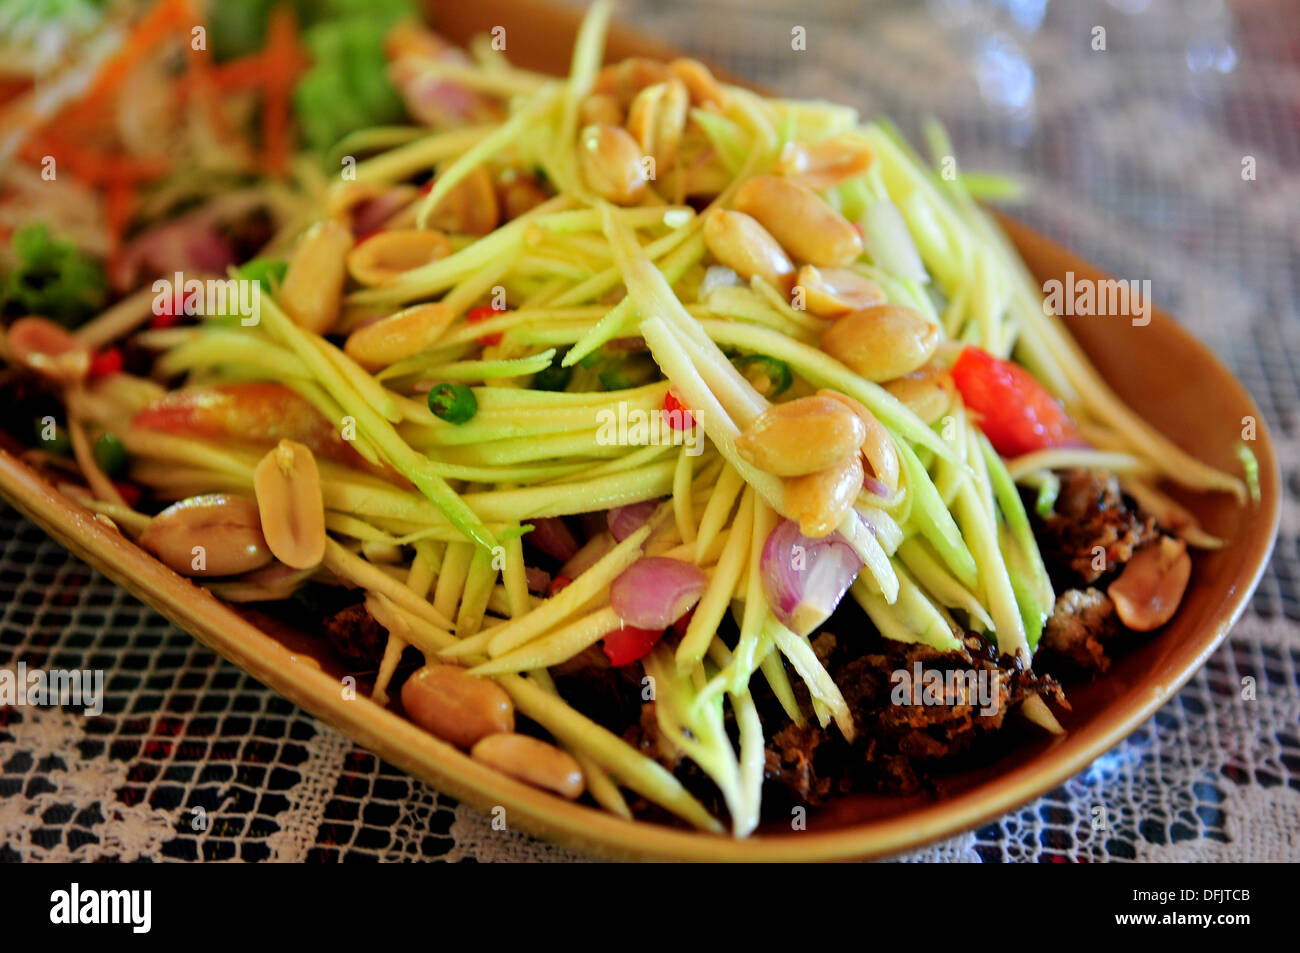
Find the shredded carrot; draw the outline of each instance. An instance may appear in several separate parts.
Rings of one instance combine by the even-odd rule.
[[[99,153],[67,141],[52,130],[29,138],[19,151],[20,158],[39,166],[46,156],[53,156],[58,164],[65,165],[78,180],[88,185],[103,186],[119,181],[129,184],[157,178],[167,170],[166,160],[160,157],[138,158],[120,154],[114,155]]]
[[[247,55],[212,67],[210,73],[214,87],[224,92],[232,92],[254,88],[263,85],[267,67],[265,56],[260,52]]]
[[[192,0],[159,0],[140,21],[135,24],[120,48],[101,70],[90,92],[80,105],[88,110],[103,106],[138,62],[146,56],[149,50],[158,44],[177,28],[197,25],[199,20]]]
[[[179,86],[182,95],[196,99],[216,134],[224,142],[239,145],[241,153],[245,152],[243,138],[230,120],[223,107],[221,92],[216,77],[216,70],[207,51],[192,51],[186,59],[186,74]]]
[[[270,174],[279,175],[285,171],[289,154],[289,132],[288,125],[290,97],[295,79],[303,58],[299,50],[296,21],[292,9],[286,6],[277,6],[272,12],[268,28],[267,43],[263,54],[266,65],[265,96],[262,112],[263,147],[265,167]]]

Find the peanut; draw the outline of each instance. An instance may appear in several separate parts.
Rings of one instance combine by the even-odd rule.
[[[510,698],[502,688],[490,680],[470,675],[459,666],[435,664],[425,666],[412,674],[401,689],[402,706],[413,721],[436,736],[460,747],[469,749],[486,736],[514,731],[514,709]]]
[[[381,285],[408,271],[441,259],[452,253],[452,245],[443,233],[435,230],[399,229],[379,232],[357,245],[346,257],[347,269],[359,283],[369,286]]]
[[[615,95],[607,93],[593,93],[584,98],[580,107],[580,118],[583,125],[601,125],[622,126],[625,120],[624,111]]]
[[[932,424],[948,413],[955,395],[955,384],[950,374],[944,368],[931,364],[927,364],[905,375],[885,382],[884,388],[928,424]]]
[[[643,165],[644,156],[637,141],[624,129],[608,125],[589,125],[580,130],[578,145],[579,164],[583,179],[591,190],[604,199],[619,205],[630,205],[639,201],[647,190],[647,180]]]
[[[273,558],[262,531],[257,504],[249,498],[222,494],[211,494],[189,498],[171,505],[153,517],[139,537],[139,544],[175,571],[188,576],[229,576],[253,571],[267,565]]]
[[[639,57],[632,57],[604,68],[597,74],[592,87],[592,93],[611,95],[622,109],[626,109],[638,93],[647,86],[666,81],[671,75],[668,66],[660,61]]]
[[[312,227],[300,240],[291,257],[277,300],[284,310],[297,324],[314,333],[323,334],[329,331],[337,321],[346,273],[345,264],[354,240],[349,227],[335,220],[326,220]]]
[[[484,167],[478,165],[448,192],[431,212],[426,223],[427,228],[453,234],[485,235],[495,229],[500,219],[500,211],[496,194],[490,175]]]
[[[549,196],[531,176],[511,171],[508,178],[503,178],[498,187],[498,195],[503,221],[511,221],[547,201]]]
[[[857,310],[886,302],[886,295],[877,283],[849,269],[832,268],[820,269],[812,265],[804,265],[798,272],[794,292],[796,296],[803,288],[803,303],[806,310],[813,314],[828,318],[838,318]]]
[[[585,783],[581,768],[571,755],[553,746],[530,736],[512,733],[497,733],[483,738],[474,745],[471,751],[472,757],[526,783],[551,791],[571,800],[578,798],[584,791]]]
[[[318,565],[324,557],[326,542],[325,518],[321,483],[318,468],[311,449],[301,444],[283,438],[279,444],[265,455],[254,470],[254,487],[262,530],[268,546],[277,559],[293,568],[307,569]]]
[[[685,129],[689,107],[689,95],[684,84],[676,78],[647,87],[637,94],[630,107],[626,126],[629,133],[636,139],[644,154],[653,156],[658,171],[664,171],[673,164]]]
[[[900,463],[898,452],[888,431],[869,409],[852,397],[833,390],[824,389],[818,391],[818,395],[828,397],[842,403],[854,413],[865,428],[866,436],[860,445],[860,450],[871,468],[873,477],[887,486],[891,492],[898,489],[900,474]]]
[[[874,161],[874,153],[866,141],[852,134],[840,134],[814,144],[787,142],[776,166],[777,173],[793,179],[814,190],[822,190],[834,187],[865,172]]]
[[[783,499],[786,517],[796,521],[803,535],[815,538],[825,537],[839,525],[863,487],[864,471],[861,455],[855,453],[847,460],[815,473],[789,478],[784,481]]]
[[[704,107],[720,110],[725,107],[727,100],[726,92],[706,66],[697,60],[686,58],[679,58],[669,63],[669,71],[684,84],[689,93],[691,106]]]
[[[857,453],[866,436],[866,428],[857,415],[844,403],[823,395],[814,395],[771,406],[750,424],[735,442],[737,452],[750,463],[774,475],[784,477],[800,476],[824,470]]]
[[[1120,575],[1106,590],[1113,603],[1120,620],[1130,629],[1143,632],[1153,630],[1167,623],[1178,609],[1190,578],[1191,561],[1184,541],[1163,535],[1159,541],[1138,551],[1124,567]]]
[[[777,241],[752,217],[740,212],[715,209],[709,213],[704,222],[704,237],[708,249],[720,263],[732,269],[747,280],[757,275],[787,295],[794,281],[794,266]]]
[[[827,267],[845,267],[860,256],[863,249],[861,237],[851,224],[815,192],[801,183],[771,175],[756,176],[745,182],[736,193],[734,204],[736,210],[750,215],[763,225],[796,260]]]
[[[358,328],[350,334],[344,345],[345,352],[362,366],[372,371],[389,365],[433,347],[454,318],[452,311],[440,301],[412,306],[373,323]]]
[[[939,329],[914,310],[903,306],[885,304],[861,309],[835,321],[824,333],[820,343],[823,351],[872,382],[886,381],[908,374],[927,362],[934,353],[940,341]]]
[[[42,317],[30,316],[18,319],[9,327],[6,337],[9,358],[59,385],[79,384],[86,377],[90,363],[90,351],[64,328]]]

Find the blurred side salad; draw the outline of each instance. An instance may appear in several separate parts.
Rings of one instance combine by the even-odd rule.
[[[28,314],[41,314],[71,328],[79,326],[121,297],[173,272],[216,275],[262,251],[273,256],[302,226],[340,159],[330,151],[357,130],[389,126],[397,138],[418,134],[420,122],[446,116],[417,75],[394,75],[393,25],[417,13],[410,0],[0,0],[0,318],[6,323]],[[462,56],[458,50],[420,50],[428,57]]]

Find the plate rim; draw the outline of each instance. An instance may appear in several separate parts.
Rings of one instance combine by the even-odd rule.
[[[1119,712],[1111,702],[1075,732],[1086,729],[1091,737],[1067,757],[1053,756],[1051,745],[1005,775],[986,781],[959,795],[897,815],[829,830],[754,835],[744,839],[620,818],[596,807],[567,801],[501,775],[363,696],[345,701],[334,677],[300,662],[279,642],[204,589],[176,573],[48,483],[34,468],[0,448],[0,494],[71,552],[256,679],[364,747],[432,787],[482,810],[504,806],[508,824],[567,847],[610,858],[703,861],[812,861],[866,859],[917,849],[1005,814],[1074,776],[1137,729],[1201,668],[1241,616],[1268,565],[1281,519],[1280,471],[1268,427],[1251,394],[1203,343],[1162,311],[1153,308],[1152,323],[1183,339],[1227,382],[1259,422],[1255,450],[1260,466],[1261,499],[1254,523],[1263,515],[1267,529],[1242,538],[1238,564],[1252,566],[1245,580],[1236,579],[1212,625],[1200,634],[1194,656],[1167,682],[1142,682],[1140,701]],[[1024,225],[1003,217],[1018,248],[1030,240],[1055,258],[1086,264],[1071,252]]]

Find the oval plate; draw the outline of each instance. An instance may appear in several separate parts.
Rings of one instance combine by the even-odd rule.
[[[1241,614],[1265,567],[1279,526],[1280,501],[1277,460],[1261,416],[1248,394],[1216,358],[1165,314],[1155,310],[1148,326],[1102,318],[1080,318],[1066,323],[1104,377],[1131,407],[1197,457],[1229,471],[1237,469],[1234,449],[1244,416],[1260,421],[1253,449],[1259,461],[1261,500],[1245,511],[1224,495],[1179,497],[1212,533],[1228,541],[1221,551],[1198,554],[1184,604],[1167,628],[1135,643],[1100,680],[1068,688],[1072,710],[1062,721],[1069,734],[1058,740],[1026,737],[1016,746],[1001,745],[984,766],[943,777],[938,795],[922,799],[860,796],[839,799],[811,816],[806,832],[762,832],[744,841],[628,820],[541,792],[494,772],[364,697],[345,701],[336,678],[299,660],[312,636],[284,631],[253,611],[242,614],[178,575],[63,495],[13,455],[0,449],[0,492],[69,550],[259,680],[375,753],[443,792],[482,809],[505,807],[511,826],[581,850],[612,857],[712,861],[803,861],[865,858],[903,851],[981,824],[1049,790],[1080,771],[1142,724],[1203,664]],[[472,4],[434,5],[434,21],[441,32],[458,42],[495,25],[507,24],[512,61],[537,69],[563,72],[578,20],[575,11],[529,0],[477,0]],[[1040,282],[1074,271],[1077,278],[1103,279],[1102,272],[1025,227],[1005,219],[1004,226]],[[667,47],[615,28],[607,48],[611,57],[672,55]]]

